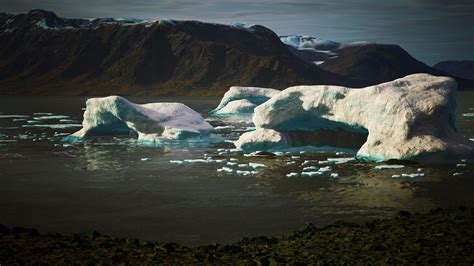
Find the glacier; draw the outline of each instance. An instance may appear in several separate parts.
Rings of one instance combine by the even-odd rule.
[[[281,92],[275,89],[268,88],[252,87],[247,87],[233,86],[225,93],[219,104],[213,111],[214,114],[221,115],[230,115],[249,114],[253,113],[255,107],[265,102],[272,97]]]
[[[289,87],[256,108],[253,119],[257,130],[245,133],[235,142],[236,147],[245,151],[262,150],[270,151],[310,145],[349,148],[357,150],[356,159],[380,162],[392,159],[424,161],[451,161],[461,158],[474,158],[474,144],[457,133],[455,124],[456,104],[456,91],[457,85],[454,79],[447,77],[438,77],[425,74],[414,74],[396,80],[360,89],[323,85]]]
[[[213,128],[201,115],[182,103],[159,103],[135,104],[120,96],[109,96],[101,98],[91,98],[87,100],[82,125],[82,129],[67,137],[66,138],[71,140],[100,135],[124,135],[131,134],[135,136],[139,141],[155,143],[165,140],[181,140],[196,137],[209,136]]]

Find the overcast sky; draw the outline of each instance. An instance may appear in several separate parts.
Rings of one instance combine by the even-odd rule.
[[[72,18],[119,17],[159,19],[187,19],[225,23],[241,22],[251,24],[261,24],[270,28],[280,35],[291,34],[309,35],[342,42],[360,41],[359,40],[399,44],[418,59],[430,64],[445,60],[474,59],[474,0],[356,0],[352,1],[320,0],[203,0],[196,1],[186,0],[38,0],[0,0],[0,11],[12,13],[24,12],[36,8],[46,9],[56,12],[59,16]]]

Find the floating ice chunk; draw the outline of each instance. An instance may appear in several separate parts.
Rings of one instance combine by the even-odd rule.
[[[451,175],[453,176],[459,176],[465,174],[461,172],[456,172]]]
[[[206,159],[205,159],[185,159],[184,162],[187,163],[206,163],[210,161]]]
[[[456,164],[456,167],[466,167],[467,165],[463,163],[458,163],[460,164]]]
[[[182,164],[185,163],[181,160],[170,160],[170,163],[175,164]]]
[[[151,158],[141,158],[141,161],[147,161],[151,160]]]
[[[293,165],[297,163],[298,162],[292,161],[285,163],[288,165]]]
[[[53,120],[65,119],[69,118],[69,116],[63,115],[53,115],[49,116],[43,116],[35,117],[32,119],[37,120],[51,120],[55,119]]]
[[[325,166],[327,167],[322,167],[317,171],[322,172],[328,172],[332,171],[332,168],[329,166]]]
[[[66,148],[68,147],[72,147],[74,145],[66,143],[61,145]],[[35,140],[34,139],[34,141],[35,141]]]
[[[5,118],[27,118],[30,116],[26,115],[0,115],[0,119]]]
[[[303,170],[304,171],[318,170],[319,168],[315,166],[310,166],[308,167],[304,167]]]
[[[80,124],[30,124],[28,125],[22,125],[22,127],[27,128],[43,128],[60,129],[64,129],[82,127],[82,125]]]
[[[87,107],[84,114],[83,127],[80,131],[75,133],[70,137],[81,138],[97,135],[108,134],[119,134],[128,133],[131,131],[136,133],[138,140],[148,142],[157,143],[168,140],[179,140],[204,136],[210,136],[213,128],[201,115],[185,105],[180,103],[152,103],[139,105],[131,102],[122,97],[116,96],[108,96],[110,97],[88,99],[86,103]]]
[[[286,154],[283,152],[275,152],[273,153],[277,156],[282,156]]]
[[[217,172],[223,172],[232,173],[234,170],[230,168],[226,167],[221,167],[223,168],[217,169]]]
[[[254,127],[248,127],[244,130],[249,131],[253,131],[257,129]]]
[[[242,164],[238,164],[238,167],[249,167],[249,164],[244,164],[246,163]]]
[[[24,118],[17,118],[12,120],[15,122],[21,121],[25,121],[28,119]]]
[[[232,143],[233,145],[234,141],[235,140],[230,140],[226,139],[223,141],[227,143]]]
[[[323,172],[317,171],[311,171],[307,172],[303,172],[302,171],[301,176],[311,177],[315,176],[319,176],[323,175]]]
[[[474,117],[474,113],[466,113],[461,115],[465,116],[463,117]]]
[[[300,156],[291,156],[292,161],[293,160],[297,160],[301,158]]]
[[[230,131],[236,127],[234,126],[218,126],[213,129],[216,131]]]
[[[299,175],[299,173],[293,172],[292,172],[288,174],[285,175],[290,178],[294,177],[298,177]]]
[[[229,166],[237,166],[238,164],[239,163],[231,162],[227,162],[226,165]]]
[[[46,112],[36,112],[32,114],[35,115],[41,115],[39,116],[44,115],[48,115],[46,116],[50,115],[54,115],[56,113]]]
[[[356,90],[344,87],[323,85],[313,86],[296,86],[285,89],[254,109],[253,121],[257,129],[242,135],[235,143],[236,147],[249,151],[256,149],[273,150],[289,148],[300,145],[308,145],[309,139],[301,140],[314,132],[317,146],[352,147],[359,147],[356,157],[365,160],[380,162],[392,159],[441,162],[474,156],[474,144],[458,134],[455,127],[456,83],[454,79],[447,77],[439,77],[426,74],[413,74],[396,80]],[[342,139],[340,133],[345,135],[350,134],[349,138]],[[322,134],[327,131],[333,131],[335,134]],[[301,131],[308,132],[304,134],[293,134]],[[406,133],[411,132],[408,139]]]
[[[257,163],[249,163],[248,165],[253,168],[255,169],[258,168],[267,167],[263,164]]]
[[[401,178],[401,175],[397,174],[395,174],[391,176],[393,177],[391,178]]]
[[[347,158],[328,158],[327,161],[332,162],[334,162],[336,164],[340,164],[347,163],[347,162],[355,160],[355,157],[349,157]]]
[[[331,179],[332,177],[334,179],[339,177],[339,174],[337,173],[331,173],[330,177],[331,175]]]
[[[405,177],[411,177],[409,178],[421,177],[425,175],[424,173],[418,173],[406,174],[404,173],[400,176]]]
[[[217,107],[213,112],[217,114],[241,114],[252,113],[255,107],[263,103],[272,97],[280,92],[279,90],[269,89],[270,88],[247,87],[240,87],[234,86],[229,89],[224,95],[221,101]]]
[[[305,160],[301,165],[303,166],[315,163],[318,163],[318,160]]]
[[[254,175],[258,173],[255,171],[247,171],[237,170],[236,172],[237,174],[246,176],[249,175]]]
[[[233,162],[240,161],[236,158],[230,158],[229,160]]]
[[[337,157],[338,156],[343,155],[346,153],[344,152],[336,152]]]
[[[460,161],[464,163],[467,162],[467,159],[461,159]]]
[[[373,168],[379,170],[388,169],[400,169],[406,167],[403,165],[378,165]]]
[[[417,171],[419,172],[421,172],[425,169],[421,168],[418,168]]]

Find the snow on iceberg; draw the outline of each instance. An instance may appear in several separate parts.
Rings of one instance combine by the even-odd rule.
[[[353,89],[336,86],[297,86],[288,88],[256,108],[253,118],[256,130],[242,135],[235,143],[236,147],[245,151],[258,150],[272,150],[305,145],[340,147],[358,149],[356,158],[380,162],[391,159],[433,161],[450,161],[462,158],[474,158],[474,144],[458,134],[455,127],[456,83],[452,78],[431,76],[427,74],[414,74],[392,81],[360,89]]]
[[[253,113],[255,107],[265,102],[272,97],[281,92],[275,89],[254,87],[243,87],[233,86],[225,93],[219,105],[212,111],[216,114],[221,115],[244,114],[249,114]]]
[[[210,135],[213,128],[201,115],[185,105],[180,103],[161,103],[135,104],[119,96],[108,96],[110,97],[88,99],[86,103],[86,108],[82,125],[82,129],[68,137],[77,138],[81,138],[99,135],[109,135],[132,134],[136,136],[139,141],[152,142],[158,142],[162,140],[179,140],[194,137]]]

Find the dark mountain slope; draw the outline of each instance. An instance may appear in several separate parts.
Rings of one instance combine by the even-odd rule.
[[[248,28],[190,21],[171,21],[151,22],[105,19],[87,20],[58,18],[54,13],[39,10],[35,10],[25,14],[14,15],[0,14],[0,94],[71,95],[106,95],[111,94],[134,95],[221,95],[232,85],[246,85],[282,88],[293,85],[308,84],[344,84],[348,81],[303,61],[292,54],[272,31],[262,26],[253,26]]]
[[[415,59],[407,52],[398,45],[374,44],[361,44],[359,45],[347,45],[340,49],[333,51],[339,56],[327,60],[319,66],[326,70],[344,77],[353,79],[358,81],[365,86],[372,85],[391,80],[415,73],[426,73],[438,76],[453,76],[457,81],[460,89],[469,88],[474,89],[474,82],[454,76],[442,71],[433,68]]]
[[[467,79],[474,80],[474,60],[462,60],[460,61],[444,61],[440,62],[433,66],[434,68],[459,77]]]

